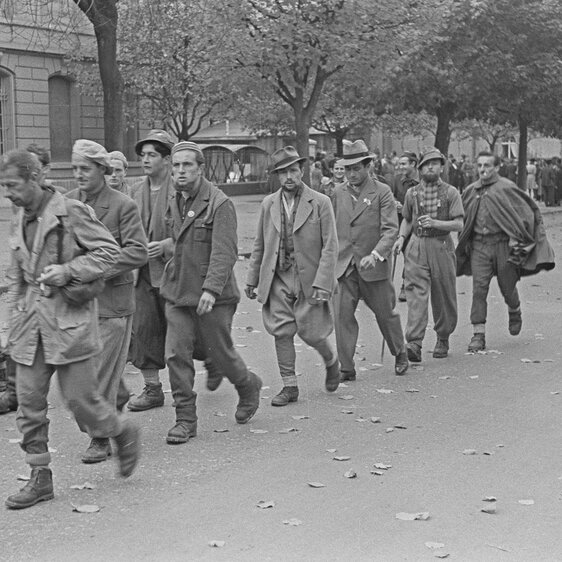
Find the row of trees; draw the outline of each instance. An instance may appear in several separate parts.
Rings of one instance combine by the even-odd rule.
[[[519,133],[519,168],[524,171],[529,128],[544,134],[561,135],[562,128],[562,12],[556,0],[158,0],[72,0],[93,24],[97,43],[97,58],[104,98],[106,146],[120,148],[124,119],[147,119],[162,123],[183,140],[197,133],[207,118],[238,117],[254,130],[266,132],[295,132],[297,149],[306,154],[310,125],[333,135],[341,151],[341,140],[355,129],[379,123],[393,130],[416,133],[420,128],[434,127],[435,145],[446,154],[453,129],[484,131],[497,141],[501,132],[515,128]],[[125,92],[141,102],[123,105]],[[92,53],[81,52],[78,56],[90,60]],[[35,5],[40,0],[24,0]]]

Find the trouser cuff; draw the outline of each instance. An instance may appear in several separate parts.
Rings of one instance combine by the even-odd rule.
[[[481,323],[477,324],[473,324],[473,333],[476,334],[485,334],[485,323]]]
[[[49,452],[45,453],[26,453],[26,463],[32,467],[47,466],[51,463],[51,456]]]

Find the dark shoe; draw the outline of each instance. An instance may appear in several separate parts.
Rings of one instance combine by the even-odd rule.
[[[485,334],[481,333],[475,333],[472,337],[470,342],[468,346],[468,352],[474,353],[485,350],[486,346],[485,339]]]
[[[235,419],[238,424],[245,424],[254,416],[260,405],[260,393],[262,385],[262,381],[256,374],[251,371],[248,371],[248,381],[242,386],[236,386],[239,396],[239,400],[235,414]]]
[[[414,342],[409,342],[406,346],[407,352],[407,356],[410,361],[418,363],[422,361],[422,349],[420,345]]]
[[[105,461],[110,457],[112,453],[109,438],[93,438],[88,448],[82,456],[81,461],[86,464],[92,464]]]
[[[215,391],[220,385],[223,379],[223,375],[214,365],[211,360],[205,360],[205,366],[208,372],[207,383],[207,389],[210,391]]]
[[[140,456],[140,430],[134,423],[127,419],[123,423],[123,428],[120,434],[115,437],[117,447],[117,451],[120,467],[120,474],[127,479],[134,471]]]
[[[509,312],[509,323],[508,325],[510,335],[517,335],[521,332],[522,324],[522,315],[520,310],[513,312]]]
[[[21,509],[33,506],[39,502],[53,499],[54,497],[52,478],[52,473],[50,469],[46,467],[32,468],[30,479],[24,487],[17,493],[8,497],[4,504],[10,509]]]
[[[448,357],[449,343],[448,339],[444,339],[438,338],[433,353],[433,358],[444,358]]]
[[[399,376],[404,375],[407,371],[409,366],[408,355],[407,351],[403,349],[395,358],[395,374]]]
[[[297,386],[285,386],[272,400],[270,405],[279,407],[288,405],[291,402],[297,402],[299,394],[299,390]]]
[[[16,411],[18,406],[17,398],[14,392],[9,389],[0,394],[0,415],[6,414],[12,411]]]
[[[399,293],[398,300],[401,302],[405,302],[407,301],[404,285],[402,285],[402,286]]]
[[[137,397],[130,400],[127,406],[130,411],[143,411],[162,406],[164,405],[164,394],[162,390],[162,384],[160,383],[155,385],[146,383],[142,393]]]
[[[354,370],[352,371],[340,371],[340,382],[351,381],[356,381],[356,371]]]
[[[174,427],[170,429],[166,438],[166,442],[169,444],[182,444],[187,442],[191,438],[196,437],[196,424],[185,421],[177,421]]]
[[[332,392],[336,391],[339,385],[340,381],[340,365],[339,360],[336,360],[334,364],[329,367],[326,367],[325,387],[328,392]]]

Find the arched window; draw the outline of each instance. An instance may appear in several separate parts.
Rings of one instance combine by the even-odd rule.
[[[14,116],[15,112],[14,107],[14,88],[13,75],[0,67],[0,155],[15,147],[15,121]]]
[[[66,77],[58,75],[50,76],[48,82],[49,98],[50,149],[52,161],[69,161],[71,157],[72,143],[72,81]]]

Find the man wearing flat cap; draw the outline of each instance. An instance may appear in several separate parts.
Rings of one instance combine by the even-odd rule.
[[[378,325],[391,353],[395,358],[395,374],[404,375],[409,367],[399,313],[395,309],[396,297],[391,277],[393,255],[392,248],[398,234],[398,220],[395,202],[389,186],[370,177],[369,170],[374,155],[370,154],[364,141],[359,140],[345,145],[343,157],[339,162],[345,166],[347,184],[336,188],[332,200],[334,207],[339,245],[339,252],[336,270],[339,288],[335,298],[336,320],[336,339],[341,366],[342,380],[356,380],[356,373],[353,356],[356,348],[359,328],[355,315],[359,299],[363,298],[367,306],[374,312]]]
[[[78,423],[96,438],[112,437],[116,440],[121,476],[130,476],[136,465],[139,453],[139,430],[132,422],[121,418],[113,406],[100,394],[96,377],[96,355],[101,351],[96,302],[94,298],[72,303],[66,299],[71,286],[78,287],[104,277],[115,267],[119,259],[120,249],[112,235],[95,216],[92,209],[78,201],[68,199],[59,193],[39,185],[41,165],[36,155],[23,150],[12,150],[0,158],[0,184],[6,191],[8,199],[19,208],[13,233],[10,238],[11,262],[7,277],[9,285],[8,295],[9,319],[8,351],[16,364],[16,387],[18,403],[17,425],[22,435],[21,447],[31,468],[31,478],[20,491],[7,498],[6,504],[9,509],[23,509],[54,497],[48,440],[49,421],[47,397],[52,376],[56,369],[59,388],[65,401]]]
[[[394,247],[395,253],[404,250],[405,268],[405,290],[408,308],[406,337],[409,361],[418,362],[422,361],[422,345],[428,321],[428,305],[430,297],[437,340],[433,353],[434,358],[448,357],[449,339],[457,325],[456,264],[454,244],[450,233],[462,230],[464,213],[460,195],[457,189],[439,179],[445,163],[445,157],[438,149],[432,148],[422,154],[418,167],[420,172],[420,183],[407,190],[402,211],[403,217],[399,237]],[[404,241],[410,238],[406,247]]]
[[[163,274],[160,292],[166,303],[165,308],[168,327],[166,338],[165,353],[176,414],[176,424],[169,431],[166,439],[169,444],[185,443],[197,433],[196,394],[193,389],[195,371],[193,362],[197,344],[217,368],[236,388],[239,398],[235,414],[236,423],[245,424],[253,417],[259,406],[262,380],[249,370],[235,348],[231,336],[232,320],[241,296],[233,270],[238,258],[236,213],[232,201],[220,190],[204,177],[204,156],[200,147],[192,142],[180,142],[172,148],[172,174],[175,193],[167,208],[166,219],[171,226],[174,244],[166,250],[165,255],[169,260]]]
[[[332,392],[338,388],[340,375],[338,356],[327,338],[333,330],[332,296],[336,286],[335,269],[338,248],[333,211],[328,197],[309,188],[302,180],[305,157],[300,157],[295,148],[288,146],[274,152],[272,156],[273,172],[278,177],[281,189],[263,199],[258,226],[247,277],[246,294],[250,299],[257,298],[263,304],[262,313],[265,328],[274,338],[278,364],[284,388],[272,399],[272,406],[284,406],[297,401],[299,393],[295,368],[296,356],[294,342],[295,334],[320,353],[326,368],[325,385],[327,391]]]
[[[142,225],[137,205],[129,196],[109,187],[105,179],[112,170],[111,158],[104,147],[93,141],[81,139],[74,142],[71,161],[74,176],[79,188],[68,193],[67,197],[89,205],[120,246],[118,260],[104,276],[105,286],[98,298],[99,331],[103,349],[96,357],[97,376],[101,393],[112,406],[121,409],[128,400],[129,394],[121,378],[126,364],[131,335],[132,321],[135,305],[133,270],[140,268],[148,261],[147,240]],[[88,448],[82,456],[83,463],[95,463],[107,460],[111,454],[109,439],[93,437]],[[81,426],[82,431],[86,431],[87,427]]]
[[[118,151],[113,151],[108,154],[109,156],[112,168],[112,172],[108,175],[107,182],[110,187],[127,195],[130,195],[130,188],[126,180],[128,165],[128,160],[122,152]]]

